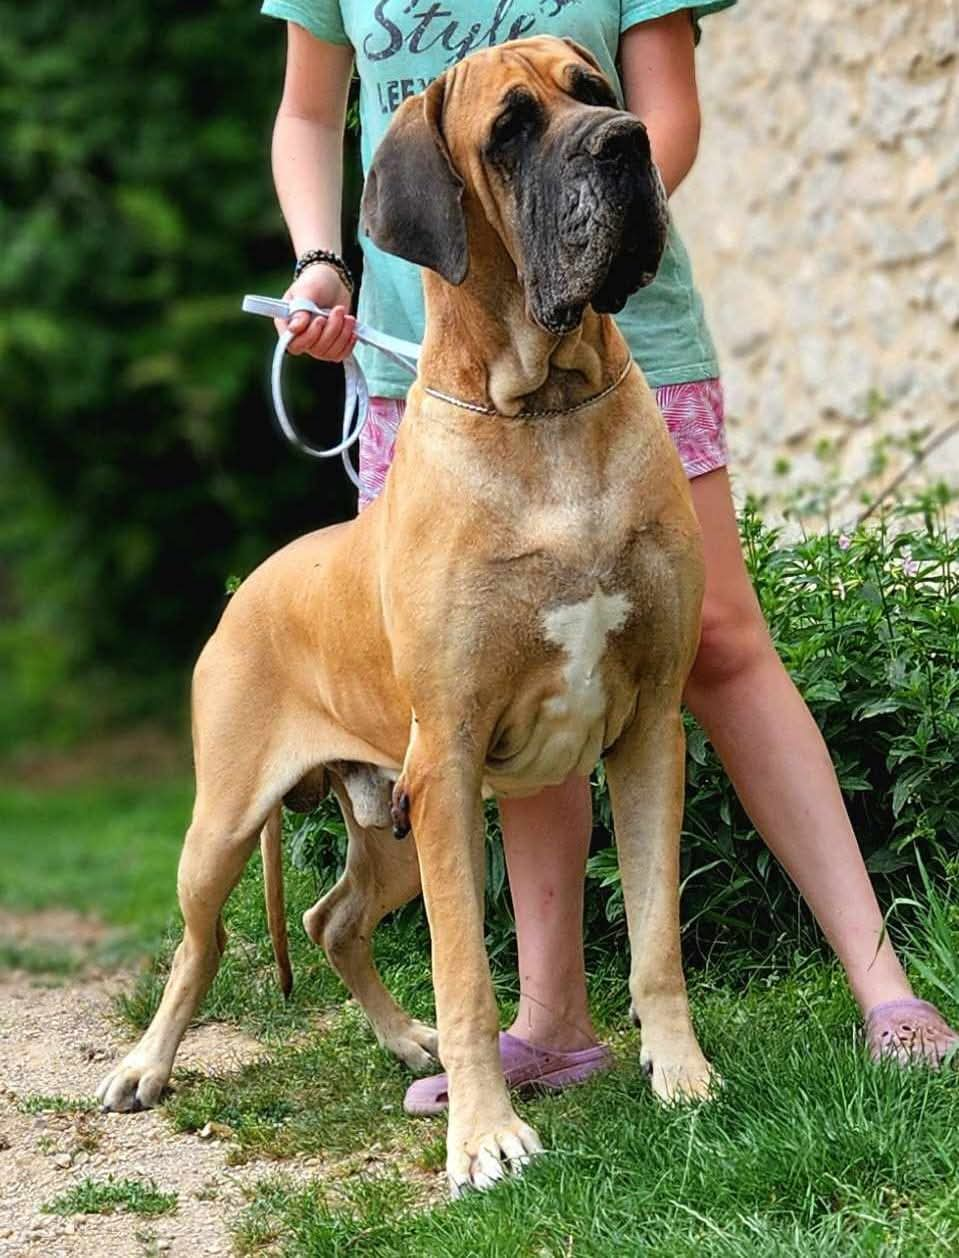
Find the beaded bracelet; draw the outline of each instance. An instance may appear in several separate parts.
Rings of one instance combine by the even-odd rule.
[[[324,264],[330,266],[339,276],[345,286],[352,295],[354,291],[355,283],[352,273],[344,260],[337,254],[327,250],[319,249],[314,249],[306,252],[299,257],[296,263],[294,271],[294,280],[298,279],[307,268],[316,264]]]

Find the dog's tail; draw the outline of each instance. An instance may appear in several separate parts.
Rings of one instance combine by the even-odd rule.
[[[273,947],[278,979],[284,997],[288,998],[293,988],[293,978],[289,955],[282,869],[282,821],[281,810],[278,805],[270,814],[261,832],[260,841],[264,880],[264,891],[269,931]]]

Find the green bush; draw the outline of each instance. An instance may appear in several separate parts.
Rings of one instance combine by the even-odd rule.
[[[849,536],[828,532],[787,542],[781,530],[764,526],[755,503],[748,503],[740,522],[749,569],[777,648],[825,736],[868,866],[888,898],[919,882],[922,865],[938,871],[959,852],[959,801],[956,796],[956,769],[959,750],[959,539],[949,536],[943,514],[947,496],[943,490],[913,508],[901,508]],[[683,920],[689,952],[702,956],[721,938],[757,948],[772,948],[785,939],[808,947],[810,922],[791,885],[753,829],[703,731],[688,717],[687,789],[682,852]],[[587,893],[587,928],[590,939],[624,931],[622,900],[602,765],[594,780],[595,829]],[[326,804],[315,816],[292,824],[292,858],[300,868],[315,868],[324,884],[333,880],[346,852],[342,824]],[[511,917],[502,854],[493,809],[489,810],[488,921],[490,946],[497,952],[511,949]]]

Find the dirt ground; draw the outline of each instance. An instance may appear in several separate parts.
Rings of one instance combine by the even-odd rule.
[[[130,981],[129,974],[88,971],[62,981],[16,972],[0,972],[0,1254],[5,1258],[103,1258],[131,1258],[157,1254],[184,1255],[228,1254],[231,1249],[227,1220],[236,1216],[254,1182],[277,1173],[277,1163],[265,1162],[228,1167],[229,1143],[195,1134],[176,1134],[161,1114],[25,1113],[24,1101],[40,1095],[90,1099],[101,1076],[131,1041],[112,1015],[112,997]],[[159,1190],[178,1194],[177,1211],[152,1219],[129,1213],[65,1217],[41,1212],[42,1205],[89,1177],[102,1181],[109,1177],[154,1180]],[[177,1067],[227,1072],[255,1059],[262,1050],[257,1041],[225,1025],[207,1025],[189,1030],[177,1058]],[[63,912],[0,921],[0,931],[41,944],[50,933],[67,938]],[[282,1167],[283,1173],[297,1179],[313,1177],[320,1167],[305,1157]],[[98,928],[84,918],[70,925],[90,937]]]

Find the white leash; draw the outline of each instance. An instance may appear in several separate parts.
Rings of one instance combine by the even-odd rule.
[[[278,423],[289,442],[302,452],[314,458],[329,458],[340,454],[349,478],[358,489],[362,487],[348,454],[349,448],[357,442],[367,422],[369,413],[369,389],[364,373],[352,354],[344,360],[345,396],[341,442],[327,449],[318,449],[304,440],[290,418],[282,396],[281,377],[287,348],[295,335],[288,330],[278,338],[272,361],[271,380],[273,404]],[[377,349],[392,361],[416,377],[420,346],[380,332],[358,322],[355,329],[357,340]],[[306,299],[298,299],[290,303],[262,296],[246,295],[242,304],[243,311],[268,317],[286,319],[301,310],[315,315],[329,316],[330,311]]]

